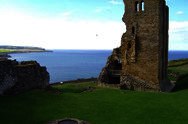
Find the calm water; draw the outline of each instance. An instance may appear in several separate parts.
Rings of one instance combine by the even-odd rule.
[[[101,70],[105,65],[107,58],[111,53],[110,49],[109,51],[101,50],[58,50],[60,51],[55,50],[54,52],[33,53],[29,53],[11,54],[11,55],[13,59],[17,59],[18,61],[35,60],[39,62],[42,66],[46,66],[48,71],[50,74],[50,82],[57,82],[61,81],[74,80],[80,78],[84,78],[97,77],[99,74]],[[169,60],[173,60],[183,58],[188,58],[188,51],[170,51],[169,54]]]
[[[74,80],[80,78],[84,78],[97,77],[99,74],[102,68],[105,65],[107,57],[110,55],[111,51],[89,51],[81,50],[83,51],[77,50],[62,50],[60,51],[49,52],[35,53],[27,53],[15,54],[11,54],[12,58],[18,60],[18,61],[31,60],[35,60],[39,62],[42,66],[46,66],[48,71],[50,74],[50,82],[57,82],[61,81]]]

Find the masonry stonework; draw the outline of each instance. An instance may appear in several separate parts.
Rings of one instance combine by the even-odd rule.
[[[168,41],[169,9],[166,4],[165,0],[124,0],[125,8],[125,12],[122,19],[126,26],[126,31],[123,35],[121,39],[121,46],[115,50],[119,49],[118,55],[111,54],[111,58],[115,58],[112,60],[108,59],[106,67],[104,68],[99,77],[99,82],[105,83],[107,84],[115,82],[115,83],[120,85],[123,89],[140,90],[163,91],[170,91],[173,87],[171,83],[168,81],[167,76],[168,52]],[[113,68],[108,68],[111,67],[110,63],[114,63],[113,64]],[[108,77],[108,80],[104,79]],[[119,64],[114,64],[115,62]]]
[[[43,89],[49,86],[49,78],[50,80],[49,74],[47,71],[46,67],[41,66],[40,64],[35,61],[25,61],[19,62],[15,60],[12,60],[4,58],[0,58],[0,95],[11,94],[15,94],[19,93],[33,89]]]

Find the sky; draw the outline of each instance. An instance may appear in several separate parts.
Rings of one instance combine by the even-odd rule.
[[[124,11],[124,7],[123,0],[0,0],[0,45],[12,45],[29,46],[33,46],[42,47],[48,49],[112,49],[116,47],[120,46],[121,36],[126,30],[126,25],[121,21]],[[188,0],[166,0],[168,6],[170,9],[169,50],[188,50],[188,7],[185,6],[188,5]]]

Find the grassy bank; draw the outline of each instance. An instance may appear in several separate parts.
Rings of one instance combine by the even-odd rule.
[[[20,53],[35,52],[51,52],[53,51],[47,50],[43,49],[45,48],[35,47],[21,46],[8,46],[4,45],[6,46],[0,46],[0,54],[4,54],[15,53]]]
[[[175,92],[169,93],[140,92],[130,91],[126,91],[113,88],[98,87],[95,83],[89,82],[83,83],[74,83],[54,85],[51,89],[45,90],[35,90],[12,96],[0,96],[0,124],[45,124],[49,121],[68,117],[75,118],[88,121],[92,124],[188,124],[188,89],[184,88]],[[181,73],[181,68],[187,64],[169,67],[170,70],[177,73]],[[178,79],[177,84],[187,84],[188,78],[186,75],[183,79]],[[187,66],[182,68],[186,70],[183,74],[187,74],[188,70]]]
[[[168,70],[174,73],[180,74],[181,75],[188,74],[188,59],[182,59],[178,60],[174,60],[169,62],[169,66]]]
[[[169,65],[168,70],[170,74],[171,72],[171,75],[169,75],[169,78],[172,80],[176,81],[176,88],[175,86],[174,91],[185,89],[188,89],[188,59],[182,59],[180,60],[176,60],[169,62]]]
[[[7,49],[0,49],[0,53],[6,53],[15,52],[13,50]]]

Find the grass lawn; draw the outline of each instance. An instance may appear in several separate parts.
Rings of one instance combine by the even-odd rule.
[[[176,92],[168,93],[142,92],[119,90],[121,89],[98,87],[95,83],[89,82],[84,83],[72,83],[60,85],[54,85],[51,90],[35,90],[26,92],[18,95],[10,96],[0,96],[0,124],[45,124],[49,121],[65,118],[67,117],[76,118],[90,122],[92,124],[188,124],[188,89],[185,88]],[[181,80],[177,81],[178,84],[184,83],[182,84],[188,83],[188,77],[185,77]],[[185,67],[177,66],[180,68],[174,67],[168,69],[180,70],[181,72]]]
[[[55,86],[53,87],[54,91],[44,91],[36,90],[13,96],[0,96],[0,124],[46,124],[48,121],[68,117],[77,118],[91,122],[91,124],[153,124],[188,124],[188,90],[182,90],[177,92],[169,93],[163,93],[141,92],[125,91],[117,89],[109,88],[102,88],[98,87],[93,83],[84,83],[80,84],[68,84]],[[97,88],[92,91],[88,91],[82,92],[84,88],[90,85]],[[57,93],[55,89],[59,89]]]

